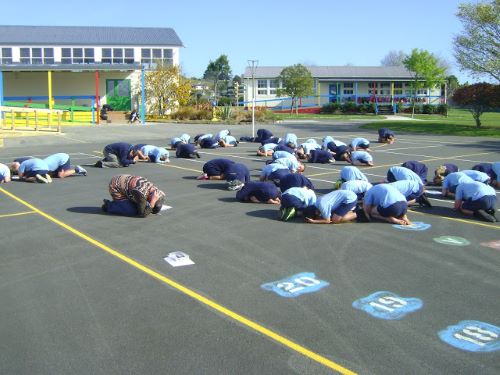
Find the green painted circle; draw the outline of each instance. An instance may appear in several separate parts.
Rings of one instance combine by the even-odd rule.
[[[453,246],[466,246],[470,244],[470,242],[466,239],[461,237],[453,236],[443,236],[435,238],[434,237],[434,241],[437,242],[441,244]]]

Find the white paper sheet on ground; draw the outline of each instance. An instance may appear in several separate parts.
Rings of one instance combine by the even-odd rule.
[[[190,265],[195,264],[190,258],[188,254],[185,253],[180,251],[175,251],[177,252],[172,252],[168,254],[169,255],[163,259],[171,265],[171,266],[176,267]]]
[[[437,190],[426,190],[425,193],[427,195],[442,195],[442,192]]]
[[[12,177],[11,175],[11,180],[14,180],[12,181],[16,180],[20,180],[19,176],[15,175],[13,175]]]
[[[163,204],[160,210],[160,212],[168,210],[172,208],[172,206],[164,205]]]

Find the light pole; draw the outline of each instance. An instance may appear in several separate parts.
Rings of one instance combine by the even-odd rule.
[[[255,74],[258,64],[258,60],[248,60],[248,65],[251,70],[252,84],[252,137],[255,137],[255,107],[256,102],[255,81]]]

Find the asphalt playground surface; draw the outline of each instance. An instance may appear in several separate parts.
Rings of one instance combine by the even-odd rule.
[[[256,179],[266,159],[255,155],[258,144],[242,143],[236,148],[201,150],[202,159],[191,160],[171,158],[170,165],[138,164],[125,169],[87,168],[88,176],[57,179],[51,184],[13,183],[0,185],[0,374],[392,374],[500,374],[500,242],[500,224],[481,222],[452,211],[453,201],[431,195],[432,208],[412,208],[409,219],[431,225],[423,231],[402,230],[381,222],[328,225],[307,224],[299,217],[287,223],[277,220],[279,206],[238,202],[222,181],[196,181],[204,162],[221,156],[246,164]],[[395,145],[376,144],[377,133],[359,130],[356,123],[297,122],[263,126],[280,136],[292,131],[302,140],[330,135],[347,143],[357,135],[372,140],[375,167],[359,167],[375,183],[383,180],[389,167],[411,159],[426,162],[430,175],[438,165],[450,161],[465,170],[480,162],[500,161],[500,140],[399,134]],[[58,152],[70,153],[72,164],[93,165],[106,144],[118,141],[166,146],[171,137],[182,134],[215,133],[228,125],[110,125],[92,128],[68,127],[60,134],[5,138],[0,151],[0,162],[7,163],[22,155],[42,157]],[[144,219],[112,216],[100,211],[111,177],[122,172],[144,176],[161,188],[171,209]],[[307,165],[305,175],[311,178],[319,195],[331,191],[344,163]],[[174,268],[163,259],[172,251],[185,251],[196,264]],[[251,135],[252,125],[228,126],[234,136]],[[444,341],[446,333],[458,346]]]

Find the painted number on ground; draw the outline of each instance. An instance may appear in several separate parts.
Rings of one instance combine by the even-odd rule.
[[[450,345],[462,350],[474,352],[490,352],[500,350],[500,342],[499,338],[500,332],[500,328],[491,324],[478,321],[462,321],[457,324],[446,328],[438,333],[439,336],[442,340]]]
[[[431,226],[431,224],[429,224],[421,222],[414,222],[410,225],[402,225],[396,224],[392,227],[403,230],[416,231],[424,231],[430,228]]]
[[[317,279],[315,273],[300,273],[281,280],[263,284],[260,286],[265,290],[272,291],[283,297],[289,297],[293,298],[303,294],[315,292],[329,285],[329,283],[325,281]]]
[[[485,242],[481,243],[482,246],[489,247],[495,249],[500,250],[500,240],[495,241]]]
[[[456,246],[466,246],[470,244],[470,242],[466,239],[461,237],[451,236],[443,236],[432,239],[434,240],[434,241],[445,245]]]
[[[421,308],[423,304],[422,300],[415,298],[401,297],[389,291],[379,291],[361,299],[354,301],[352,305],[355,308],[364,311],[370,315],[379,319],[394,320],[403,318],[404,316]]]

